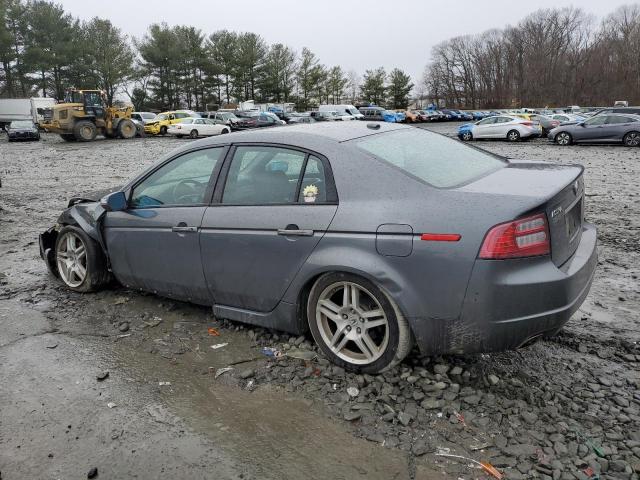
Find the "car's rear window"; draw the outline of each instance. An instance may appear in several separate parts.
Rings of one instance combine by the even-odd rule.
[[[438,188],[449,188],[463,184],[506,166],[507,162],[493,155],[463,144],[456,140],[450,139],[442,135],[416,128],[410,128],[365,137],[353,140],[357,147],[390,164],[417,179]]]

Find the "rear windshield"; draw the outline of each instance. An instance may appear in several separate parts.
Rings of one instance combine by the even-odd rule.
[[[463,184],[506,166],[507,162],[493,155],[463,144],[456,140],[450,139],[442,135],[416,128],[411,128],[359,138],[353,141],[357,147],[398,168],[410,176],[438,188],[449,188]]]

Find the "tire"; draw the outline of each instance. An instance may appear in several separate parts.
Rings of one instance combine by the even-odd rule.
[[[640,146],[640,132],[639,132],[631,131],[633,132],[628,132],[623,138],[623,142],[625,146],[631,147],[635,147]]]
[[[224,128],[221,132],[221,134],[226,134],[230,133],[230,130],[225,128],[225,130]]]
[[[311,290],[307,304],[307,316],[311,332],[318,346],[333,363],[350,371],[374,374],[390,369],[402,361],[411,350],[413,343],[413,337],[408,323],[393,300],[372,282],[356,275],[341,272],[324,274],[316,282]],[[354,288],[358,293],[355,309],[351,301]],[[343,299],[346,289],[348,301],[345,305]],[[330,346],[334,339],[334,346]],[[367,324],[373,325],[365,328]]]
[[[69,225],[61,229],[55,242],[55,264],[58,277],[67,288],[77,292],[87,292],[99,290],[110,282],[111,276],[107,268],[106,259],[98,244],[81,229],[75,226]]]
[[[189,135],[190,138],[195,139],[198,137],[198,131],[195,129],[191,131]]]
[[[507,140],[511,142],[516,142],[520,140],[520,133],[516,130],[512,130],[507,133]]]
[[[96,137],[97,133],[97,129],[94,123],[88,120],[80,120],[75,123],[73,130],[74,134],[77,141],[86,142],[93,141]]]
[[[64,141],[69,142],[74,142],[76,141],[76,137],[72,134],[60,134],[60,136]]]
[[[167,127],[165,126],[161,126],[160,129],[159,134],[162,135],[166,135],[167,133]]]
[[[118,123],[117,128],[118,136],[122,139],[130,139],[135,138],[137,132],[137,128],[135,124],[129,119],[124,118]]]
[[[473,136],[472,132],[468,131],[464,132],[463,132],[460,137],[462,141],[469,141],[473,140]]]
[[[554,140],[555,143],[561,146],[567,146],[572,144],[573,142],[572,136],[567,132],[559,132],[559,133],[555,135]]]

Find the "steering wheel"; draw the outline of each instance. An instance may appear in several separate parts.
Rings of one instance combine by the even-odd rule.
[[[185,179],[176,184],[173,189],[173,197],[176,203],[197,203],[201,196],[203,184],[202,183],[192,179]]]

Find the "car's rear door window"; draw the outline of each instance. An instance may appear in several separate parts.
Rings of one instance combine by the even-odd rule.
[[[176,158],[160,167],[133,188],[131,196],[130,207],[137,208],[171,206],[199,205],[205,203],[205,195],[208,189],[211,176],[220,160],[224,149],[219,147],[199,150],[187,153]]]
[[[327,172],[324,162],[317,156],[293,149],[264,146],[238,146],[230,163],[221,203],[231,205],[265,205],[325,203],[330,200],[335,202],[336,196],[331,174]]]
[[[463,184],[507,166],[507,162],[501,158],[466,145],[438,134],[421,129],[415,129],[411,128],[378,134],[352,140],[358,148],[395,167],[412,177],[438,188],[449,188]]]

